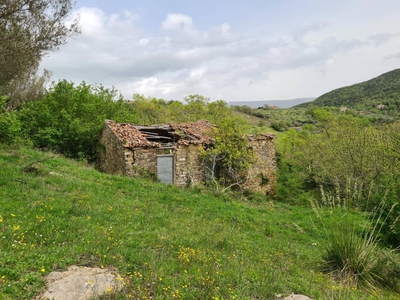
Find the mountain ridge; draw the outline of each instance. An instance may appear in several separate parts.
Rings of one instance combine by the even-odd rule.
[[[400,69],[396,69],[382,74],[369,80],[336,89],[333,90],[320,96],[313,101],[297,105],[297,107],[322,106],[333,106],[340,107],[344,106],[349,108],[360,109],[371,109],[376,108],[377,105],[382,104],[386,106],[394,105],[398,108],[400,108]]]
[[[266,104],[270,106],[276,106],[280,108],[287,108],[311,101],[312,101],[316,98],[314,97],[308,97],[304,98],[298,98],[283,100],[270,100],[248,101],[236,101],[228,102],[226,103],[230,106],[242,106],[246,105],[252,108],[256,108],[261,107],[265,104]]]

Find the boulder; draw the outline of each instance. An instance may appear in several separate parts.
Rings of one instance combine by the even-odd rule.
[[[304,295],[296,294],[292,294],[282,300],[314,300]]]
[[[70,266],[67,271],[59,272],[52,272],[48,274],[46,278],[47,284],[46,289],[43,294],[36,298],[42,300],[46,299],[57,300],[88,300],[109,292],[109,293],[121,290],[122,286],[122,278],[118,275],[110,271],[105,269],[84,267]]]

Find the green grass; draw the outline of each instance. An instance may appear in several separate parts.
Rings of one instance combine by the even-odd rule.
[[[399,299],[399,295],[382,289],[378,294],[368,289],[347,287],[318,271],[322,260],[321,255],[324,243],[323,235],[317,225],[317,218],[312,209],[298,206],[290,206],[268,201],[258,203],[218,196],[201,189],[183,189],[142,180],[113,176],[100,173],[92,168],[50,153],[44,153],[28,149],[15,149],[0,145],[0,299],[31,299],[43,289],[45,276],[53,270],[62,270],[71,264],[115,269],[124,279],[125,286],[122,292],[104,298],[113,299],[251,299],[274,299],[276,294],[302,293],[316,299]],[[325,222],[335,222],[331,215],[327,213]],[[44,160],[25,168],[30,162]]]
[[[300,127],[306,124],[313,122],[312,116],[306,114],[307,109],[303,108],[293,108],[271,109],[252,109],[249,111],[244,112],[239,109],[235,110],[236,114],[246,119],[250,125],[245,130],[249,133],[261,133],[265,132],[279,134],[283,131],[287,131],[290,127]],[[278,132],[275,128],[280,128]]]
[[[235,114],[245,119],[247,123],[247,124],[242,127],[243,131],[247,134],[271,133],[272,133],[276,135],[281,135],[282,133],[275,130],[271,127],[269,126],[270,122],[263,119],[259,117],[251,115],[237,111],[235,111]]]

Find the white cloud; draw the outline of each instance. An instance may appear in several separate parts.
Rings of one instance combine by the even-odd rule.
[[[139,40],[138,45],[140,46],[144,46],[149,45],[147,44],[151,41],[150,40],[146,38],[143,38]]]
[[[169,95],[177,89],[177,85],[160,80],[156,77],[149,77],[136,81],[132,83],[126,84],[124,88],[131,94],[129,95],[138,94],[142,94],[148,96],[157,94],[160,98]]]
[[[183,14],[168,14],[166,18],[162,23],[161,28],[164,30],[178,30],[182,29],[187,30],[191,28],[193,23],[193,21],[191,17]]]
[[[375,28],[371,34],[359,34],[358,30],[360,23],[354,32],[349,28],[345,33],[336,30],[338,25],[330,21],[320,21],[316,18],[302,26],[292,27],[278,35],[261,35],[255,36],[236,26],[232,26],[225,20],[211,27],[197,26],[196,19],[188,15],[179,13],[167,14],[153,30],[144,27],[139,16],[133,12],[126,10],[119,13],[108,14],[98,8],[80,7],[72,16],[80,15],[82,35],[70,40],[66,46],[44,59],[42,66],[54,71],[55,79],[64,78],[77,82],[100,83],[120,89],[127,99],[135,93],[174,99],[182,99],[186,94],[197,93],[213,97],[225,97],[227,101],[242,100],[259,100],[271,98],[289,98],[315,96],[344,82],[353,83],[364,76],[374,76],[394,68],[392,63],[398,60],[398,44],[400,37],[399,33],[386,31],[386,27],[377,21],[381,26],[379,31]],[[371,71],[361,71],[368,65]],[[363,25],[368,32],[367,24]]]
[[[189,74],[189,78],[192,79],[196,80],[201,78],[206,72],[206,68],[198,68],[200,69],[195,69],[190,72]]]
[[[382,34],[378,34],[368,37],[368,40],[370,40],[374,42],[377,46],[379,46],[388,42],[395,38],[400,36],[400,33],[394,33],[392,34],[388,33],[384,33]]]
[[[229,34],[230,32],[231,26],[227,23],[223,23],[220,27],[222,33],[225,34]]]

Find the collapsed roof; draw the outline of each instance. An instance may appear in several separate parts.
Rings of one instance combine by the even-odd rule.
[[[212,134],[212,124],[206,120],[202,120],[195,122],[179,124],[172,124],[172,123],[160,125],[145,126],[126,123],[118,123],[107,119],[104,124],[109,127],[126,148],[158,148],[168,146],[172,146],[175,144],[182,144],[186,145],[193,144],[201,144],[205,145],[213,143]]]

